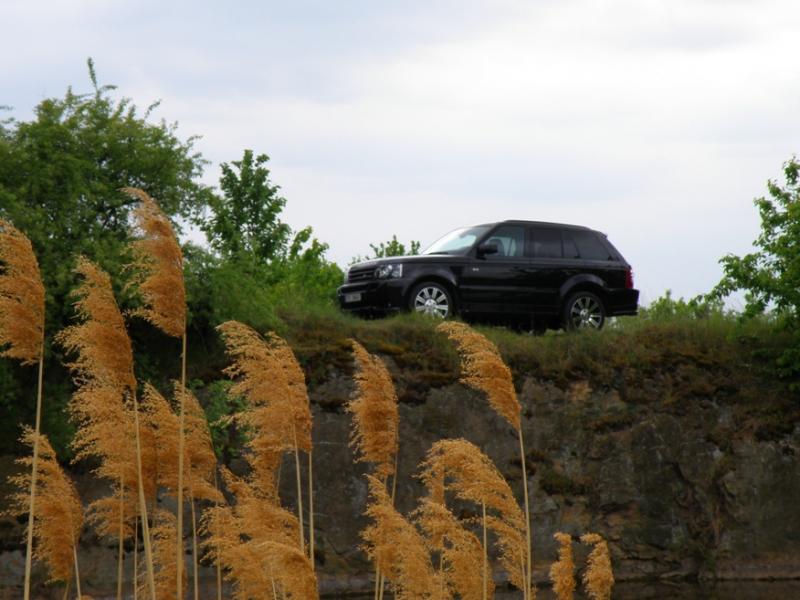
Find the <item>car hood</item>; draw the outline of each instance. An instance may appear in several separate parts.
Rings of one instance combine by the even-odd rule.
[[[466,257],[460,255],[440,254],[433,254],[429,255],[417,255],[397,256],[373,259],[356,263],[349,266],[350,269],[357,268],[377,267],[382,265],[404,263],[402,264],[416,263],[420,264],[458,261]]]

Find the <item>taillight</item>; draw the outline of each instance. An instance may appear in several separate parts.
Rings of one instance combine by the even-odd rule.
[[[628,289],[634,289],[633,273],[631,268],[627,268],[625,272],[625,288]]]

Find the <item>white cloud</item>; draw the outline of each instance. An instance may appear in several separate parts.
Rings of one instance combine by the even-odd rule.
[[[26,110],[43,96],[61,94],[68,84],[88,88],[83,62],[88,54],[96,58],[101,81],[112,81],[141,105],[163,98],[159,115],[181,123],[180,132],[203,134],[199,147],[211,161],[235,160],[246,147],[271,154],[273,175],[289,200],[286,217],[297,228],[310,223],[340,263],[390,235],[427,242],[455,226],[509,218],[526,218],[581,223],[606,231],[637,269],[637,282],[651,299],[670,287],[680,296],[707,291],[719,276],[718,258],[727,252],[745,252],[757,233],[758,219],[750,200],[764,191],[767,177],[778,177],[781,162],[798,150],[800,81],[796,67],[800,6],[790,0],[758,3],[685,0],[403,3],[402,8],[367,2],[344,5],[310,2],[290,6],[273,3],[102,3],[88,1],[59,3],[45,12],[45,3],[13,2],[9,13],[14,24],[0,44],[0,63],[8,82],[1,102]],[[206,177],[215,182],[216,167]]]

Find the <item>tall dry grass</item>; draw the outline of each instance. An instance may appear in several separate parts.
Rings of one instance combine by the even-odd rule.
[[[532,579],[532,545],[527,471],[521,417],[521,406],[516,395],[511,372],[503,360],[495,344],[466,324],[451,321],[440,324],[437,329],[447,335],[457,346],[461,359],[462,380],[465,384],[485,393],[491,407],[509,423],[518,436],[524,495],[526,545],[523,596],[531,600],[535,599],[536,589]]]
[[[511,489],[492,461],[473,444],[463,439],[437,441],[429,451],[423,463],[420,477],[427,489],[432,502],[444,505],[447,492],[452,493],[458,499],[473,503],[488,511],[481,525],[494,533],[500,553],[500,563],[508,574],[510,582],[525,594],[526,588],[525,559],[526,555],[525,517],[516,500]]]
[[[392,476],[392,490],[391,497],[394,502],[397,480],[397,464],[399,449],[399,419],[397,395],[391,377],[382,360],[378,357],[370,354],[356,340],[350,340],[356,366],[355,380],[356,392],[346,406],[346,411],[352,415],[353,423],[350,442],[357,454],[356,460],[373,464],[376,476],[386,484],[388,477]],[[375,595],[378,599],[383,593],[383,578],[376,563],[375,586]]]
[[[207,535],[203,543],[208,556],[225,568],[227,579],[233,583],[234,598],[244,600],[252,598],[273,598],[273,594],[280,593],[292,598],[317,598],[317,585],[311,561],[298,543],[299,521],[293,514],[280,506],[272,489],[265,489],[256,472],[251,472],[249,480],[240,479],[223,468],[223,478],[235,501],[232,505],[219,504],[206,509],[202,518],[202,531]]]
[[[312,442],[311,437],[312,419],[304,375],[291,349],[285,341],[273,334],[263,337],[251,328],[239,322],[230,321],[218,326],[233,364],[224,371],[236,381],[228,392],[234,397],[245,397],[248,403],[247,409],[233,417],[253,434],[247,444],[250,450],[249,460],[255,475],[254,482],[264,494],[277,496],[277,471],[285,451],[294,454],[297,489],[298,538],[300,551],[306,553],[300,459],[299,454],[302,450],[309,455],[308,483],[310,512],[313,513],[313,481],[311,467]],[[312,527],[309,538],[314,539]],[[313,541],[309,545],[313,552]]]
[[[170,221],[157,204],[146,192],[137,188],[125,188],[121,190],[140,202],[133,212],[135,238],[131,245],[133,260],[132,268],[134,273],[130,285],[139,291],[144,305],[131,313],[140,316],[168,335],[181,340],[181,386],[184,391],[186,387],[186,355],[187,351],[185,287],[183,273],[183,255]],[[185,440],[183,395],[180,395],[179,416],[178,480],[177,489],[176,581],[177,597],[183,598],[183,508],[184,446]],[[193,570],[197,571],[196,556]],[[196,547],[196,538],[192,542]]]
[[[593,600],[610,600],[614,581],[609,549],[606,541],[599,535],[595,533],[587,533],[580,537],[582,542],[593,546],[587,560],[587,568],[583,575],[582,579],[586,593]]]
[[[50,581],[70,582],[74,576],[79,599],[81,595],[80,580],[77,556],[77,547],[84,520],[83,507],[74,485],[58,464],[55,452],[46,437],[26,427],[21,442],[30,447],[39,449],[37,507],[37,519],[29,525],[36,542],[34,556],[47,565]],[[16,462],[26,470],[20,475],[9,479],[18,491],[9,497],[9,509],[5,512],[11,516],[29,515],[33,456],[21,458]]]
[[[365,549],[368,556],[391,583],[395,598],[399,600],[419,600],[439,598],[443,587],[439,579],[441,575],[435,572],[431,564],[429,551],[425,540],[415,527],[395,509],[384,482],[372,475],[367,475],[370,498],[366,514],[373,522],[361,532],[362,538],[365,542]]]
[[[120,398],[132,404],[133,428],[135,443],[135,457],[139,510],[141,517],[150,596],[155,597],[155,584],[142,459],[142,439],[131,342],[113,292],[109,275],[87,259],[81,256],[76,271],[84,278],[74,293],[76,297],[75,309],[81,322],[66,329],[58,334],[57,339],[68,352],[77,354],[76,359],[67,365],[73,373],[78,389],[78,399],[86,399],[90,393],[97,393],[104,399]],[[124,482],[120,483],[120,495],[124,497]],[[123,439],[117,441],[107,440],[113,444],[125,443]],[[107,453],[114,454],[114,448],[109,448]],[[84,408],[92,411],[94,406]]]
[[[26,560],[23,598],[28,600],[30,596],[30,585],[38,462],[43,386],[45,294],[37,259],[29,239],[6,220],[0,219],[0,350],[0,356],[20,361],[24,365],[38,364],[34,433],[28,508],[29,523],[26,544]]]
[[[439,597],[443,598],[456,595],[463,600],[482,600],[494,598],[495,585],[486,568],[486,539],[481,542],[476,535],[469,530],[444,505],[424,497],[415,515],[415,521],[425,534],[428,546],[440,555],[439,577],[448,587],[448,591],[442,590]]]
[[[558,532],[553,535],[559,544],[557,563],[553,563],[549,571],[549,575],[557,600],[572,600],[576,586],[575,575],[575,566],[572,551],[572,538],[568,533]]]

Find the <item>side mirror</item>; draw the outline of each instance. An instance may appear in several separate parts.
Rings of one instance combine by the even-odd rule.
[[[477,249],[477,255],[480,257],[499,253],[499,245],[495,242],[487,242],[479,245]]]

